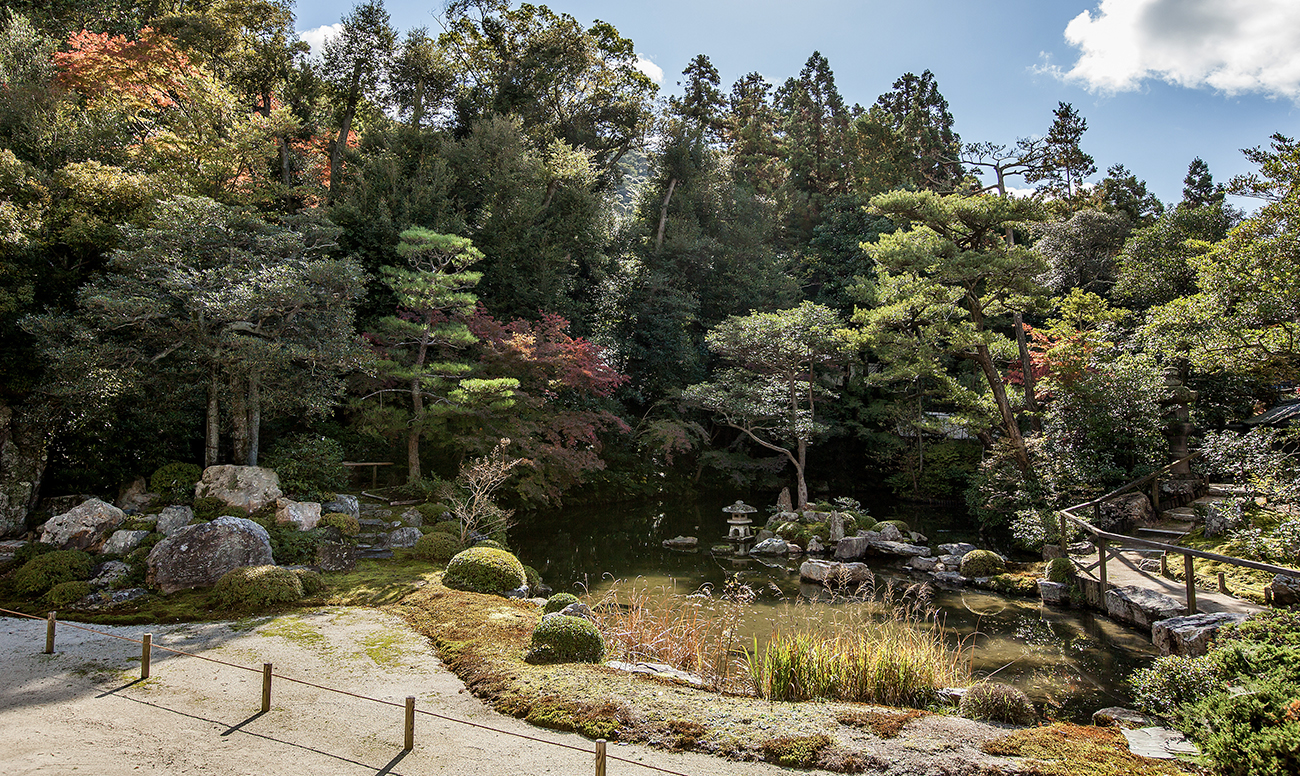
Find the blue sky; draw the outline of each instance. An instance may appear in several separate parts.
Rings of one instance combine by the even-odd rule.
[[[1013,142],[1017,137],[1046,133],[1058,101],[1071,102],[1090,124],[1082,147],[1096,158],[1100,177],[1108,166],[1121,162],[1146,181],[1164,202],[1178,201],[1187,164],[1197,155],[1206,160],[1217,182],[1251,170],[1238,149],[1267,143],[1272,132],[1300,135],[1300,3],[1295,0],[912,0],[905,2],[834,0],[659,0],[639,3],[557,0],[545,4],[586,24],[598,18],[613,24],[648,62],[661,69],[664,93],[673,93],[680,71],[696,53],[708,54],[727,85],[753,70],[777,84],[798,73],[812,50],[827,56],[844,99],[867,106],[902,73],[933,70],[964,141]],[[388,0],[387,6],[398,29],[426,26],[436,33],[439,1]],[[307,31],[337,23],[354,3],[344,0],[299,3],[298,30]]]

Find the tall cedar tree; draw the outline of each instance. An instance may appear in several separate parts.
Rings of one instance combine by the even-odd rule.
[[[1031,183],[1040,183],[1039,190],[1059,199],[1068,200],[1075,198],[1081,191],[1086,178],[1097,170],[1094,160],[1080,148],[1081,139],[1087,128],[1087,121],[1068,103],[1060,102],[1054,113],[1054,121],[1045,138],[1046,148],[1046,163],[1043,168],[1027,176],[1026,180]]]
[[[338,131],[330,149],[329,186],[331,199],[337,197],[343,170],[343,156],[350,143],[353,125],[362,99],[378,99],[378,90],[392,58],[396,35],[382,0],[369,0],[356,6],[342,21],[342,30],[325,44],[323,62],[324,76],[339,96]]]
[[[777,103],[781,119],[781,130],[789,172],[787,184],[793,233],[800,243],[807,241],[821,218],[821,212],[829,202],[848,191],[847,153],[850,143],[849,112],[835,84],[834,76],[826,57],[815,51],[807,61],[798,78],[790,78],[777,92]]]

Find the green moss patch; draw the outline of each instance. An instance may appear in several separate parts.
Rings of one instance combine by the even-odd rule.
[[[1054,724],[1014,732],[1004,737],[987,742],[981,747],[984,752],[995,755],[1031,758],[1028,769],[1018,772],[1046,776],[1185,776],[1190,772],[1171,761],[1158,761],[1134,755],[1128,751],[1127,743],[1119,729],[1065,724]]]

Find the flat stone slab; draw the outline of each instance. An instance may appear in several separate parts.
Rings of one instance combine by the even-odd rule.
[[[1137,711],[1122,707],[1108,707],[1095,711],[1092,716],[1092,721],[1095,726],[1128,728],[1132,729],[1139,728],[1157,727],[1154,719]]]
[[[871,548],[881,553],[891,555],[909,557],[929,557],[932,551],[927,547],[882,539],[868,543]]]
[[[800,576],[802,580],[822,584],[860,584],[872,581],[875,577],[869,567],[862,563],[847,563],[819,560],[807,560],[800,566]]]
[[[636,663],[631,663],[619,661],[607,661],[604,666],[625,672],[642,674],[684,683],[696,687],[707,687],[707,682],[700,676],[676,669],[665,664],[640,662]]]
[[[1179,655],[1192,657],[1205,654],[1218,629],[1225,624],[1242,621],[1247,616],[1242,613],[1218,612],[1175,617],[1155,622],[1152,626],[1152,642],[1165,655]]]
[[[1179,616],[1185,611],[1183,602],[1158,592],[1131,585],[1110,589],[1105,592],[1105,602],[1108,615],[1115,619],[1145,628],[1151,628],[1155,622]]]
[[[1120,729],[1126,739],[1130,750],[1133,754],[1154,759],[1174,759],[1180,757],[1194,757],[1200,754],[1199,750],[1195,745],[1188,741],[1183,733],[1163,727],[1145,727],[1133,729]]]

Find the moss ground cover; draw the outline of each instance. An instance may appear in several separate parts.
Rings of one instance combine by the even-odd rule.
[[[1065,724],[1054,724],[1016,731],[1002,738],[987,742],[982,747],[985,752],[991,754],[1029,758],[1026,767],[1016,772],[1029,776],[1182,776],[1191,772],[1176,762],[1147,759],[1130,753],[1119,729]]]

